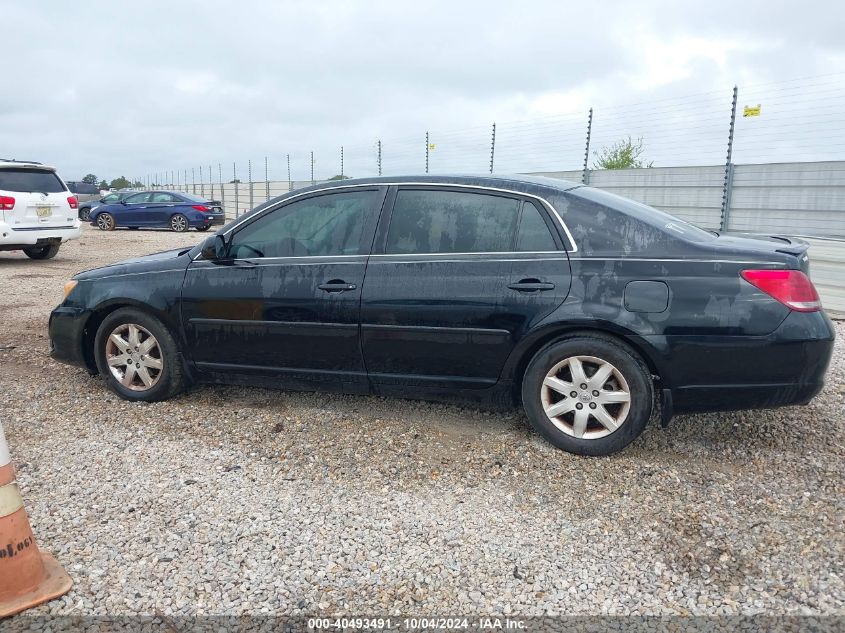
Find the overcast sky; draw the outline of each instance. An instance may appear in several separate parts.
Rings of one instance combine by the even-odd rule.
[[[431,132],[431,170],[484,171],[489,165],[491,123],[497,122],[496,171],[580,168],[588,108],[594,106],[594,151],[627,134],[643,137],[647,157],[658,165],[723,163],[733,84],[740,85],[739,106],[762,104],[762,117],[738,120],[736,162],[845,159],[845,8],[842,3],[712,2],[460,2],[355,2],[141,1],[132,3],[0,0],[4,26],[0,102],[0,156],[32,159],[56,165],[67,181],[91,172],[101,177],[142,177],[156,171],[188,169],[222,163],[228,179],[235,160],[243,178],[250,158],[263,178],[263,156],[269,156],[271,178],[286,179],[285,154],[292,154],[294,178],[309,179],[309,151],[314,150],[317,178],[338,174],[340,146],[345,146],[345,173],[360,176],[376,170],[375,140],[383,140],[385,174],[424,170],[426,130]]]

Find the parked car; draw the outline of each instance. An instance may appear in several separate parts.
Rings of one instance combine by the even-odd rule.
[[[136,189],[125,189],[107,193],[105,196],[99,195],[95,198],[84,202],[80,202],[79,207],[79,218],[86,222],[90,222],[90,213],[92,209],[103,204],[113,204],[119,202],[132,194],[137,193]]]
[[[212,226],[225,224],[223,208],[215,206],[204,198],[187,193],[157,190],[137,192],[115,202],[94,207],[91,211],[89,217],[91,224],[105,231],[113,230],[118,227],[139,228],[148,228],[163,227],[180,232],[194,228],[200,231],[206,231]]]
[[[77,200],[57,174],[55,168],[35,162],[0,159],[0,251],[21,250],[30,258],[39,260],[53,258],[58,252],[62,243],[80,236],[80,223],[77,217]]]
[[[779,236],[729,235],[703,230],[665,213],[601,190],[563,181],[528,177],[429,177],[346,180],[303,189],[272,200],[232,222],[196,247],[154,254],[76,275],[66,286],[66,300],[52,312],[49,328],[53,357],[101,373],[112,391],[129,400],[153,401],[169,398],[193,382],[230,383],[434,399],[458,397],[487,404],[522,404],[536,430],[556,446],[578,454],[605,455],[622,449],[640,434],[656,408],[664,424],[676,413],[806,404],[821,390],[835,335],[808,275],[807,243]]]
[[[83,205],[88,204],[93,201],[99,200],[101,196],[99,188],[96,184],[91,184],[79,181],[66,181],[69,190],[74,194],[79,204],[79,209],[80,215]]]

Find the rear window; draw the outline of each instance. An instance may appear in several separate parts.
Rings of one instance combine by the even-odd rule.
[[[28,168],[2,168],[0,172],[0,190],[15,192],[56,193],[66,191],[65,187],[55,172]]]
[[[208,201],[204,198],[200,196],[192,194],[185,193],[181,193],[180,195],[190,201],[197,202],[206,202]]]
[[[77,194],[88,195],[99,194],[99,188],[95,185],[87,183],[77,182],[68,182],[67,185],[70,191]]]

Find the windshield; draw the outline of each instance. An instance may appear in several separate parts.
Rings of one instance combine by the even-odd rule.
[[[54,172],[42,169],[22,168],[5,168],[0,170],[0,190],[14,192],[58,193],[66,191],[65,186]]]

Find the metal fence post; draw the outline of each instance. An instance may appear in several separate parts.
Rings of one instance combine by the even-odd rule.
[[[495,148],[496,130],[496,125],[495,121],[492,125],[491,151],[490,156],[490,163],[489,170],[491,174],[493,173],[494,165]]]
[[[286,154],[287,164],[287,173],[289,185],[289,191],[293,191],[293,182],[291,179],[290,158],[290,154]]]
[[[344,149],[342,145],[340,148],[340,172],[341,180],[345,179],[344,178]]]
[[[214,186],[212,172],[212,168],[210,164],[208,165],[208,169],[210,188],[210,198],[213,202],[214,196]]]
[[[204,187],[203,170],[202,166],[199,167],[200,183],[200,194],[203,198],[205,196]]]
[[[588,121],[586,139],[586,143],[584,161],[582,172],[582,184],[589,184],[589,167],[588,163],[589,157],[593,111],[592,107],[590,107],[588,115]]]
[[[380,139],[377,142],[377,157],[378,175],[381,176],[382,174],[382,143]]]
[[[192,177],[192,192],[195,196],[196,194],[196,182],[195,171],[193,167],[192,167],[191,171]]]
[[[218,163],[218,173],[219,181],[221,196],[221,205],[224,211],[224,217],[225,215],[225,190],[223,182],[222,171],[222,164]]]
[[[270,197],[269,169],[268,166],[268,158],[266,155],[264,160],[265,172],[265,190],[266,200],[264,201],[269,201]]]
[[[239,204],[239,183],[236,172],[236,163],[233,162],[233,175],[234,191],[235,213],[235,217],[238,217],[240,213]]]
[[[430,132],[426,131],[426,136],[425,141],[426,145],[425,150],[425,173],[427,174],[429,173],[430,151],[430,144],[429,133]]]
[[[311,182],[311,186],[315,185],[314,168],[314,153],[312,150],[310,153],[310,162]]]
[[[732,150],[734,135],[738,89],[735,84],[733,91],[731,114],[726,160],[720,221],[720,231],[727,230],[732,184],[733,169],[732,160]]]
[[[254,207],[253,186],[253,182],[251,166],[251,160],[248,160],[248,169],[249,191],[249,207],[250,211]]]

